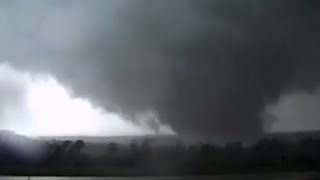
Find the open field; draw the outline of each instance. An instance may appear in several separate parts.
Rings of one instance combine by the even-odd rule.
[[[195,176],[167,177],[50,177],[46,176],[36,177],[31,177],[23,176],[19,177],[13,176],[12,177],[8,176],[0,176],[0,180],[40,180],[44,179],[49,180],[258,180],[256,179],[263,180],[318,180],[320,177],[320,173],[308,172],[306,173],[269,173],[247,174],[239,174],[227,175],[205,176],[201,176],[195,177]]]

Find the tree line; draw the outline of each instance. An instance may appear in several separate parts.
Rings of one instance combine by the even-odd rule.
[[[93,168],[97,167],[112,168],[146,168],[161,169],[190,170],[195,169],[208,170],[231,170],[270,169],[276,170],[291,169],[304,170],[317,169],[320,165],[320,139],[305,138],[295,143],[291,143],[280,141],[274,138],[264,138],[249,146],[245,146],[240,142],[231,142],[221,146],[204,143],[200,143],[193,145],[186,145],[181,139],[177,139],[176,144],[169,146],[157,146],[153,145],[152,139],[147,139],[140,143],[134,140],[129,145],[125,146],[115,143],[110,143],[106,144],[96,151],[102,152],[98,155],[86,152],[86,144],[83,140],[71,141],[56,141],[41,143],[41,151],[34,156],[29,158],[25,158],[6,145],[0,138],[0,166],[42,167],[54,168],[73,167],[88,167]]]

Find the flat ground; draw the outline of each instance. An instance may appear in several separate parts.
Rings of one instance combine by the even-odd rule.
[[[50,180],[259,180],[314,180],[320,180],[320,173],[310,172],[305,172],[303,173],[269,173],[247,174],[240,174],[224,175],[208,176],[192,177],[194,176],[171,177],[50,177],[46,176],[38,177],[31,177],[23,176],[19,177],[13,176],[0,176],[0,180],[43,180],[41,179]]]

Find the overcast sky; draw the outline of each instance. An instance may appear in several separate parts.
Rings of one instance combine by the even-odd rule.
[[[320,129],[319,114],[313,109],[317,104],[317,93],[310,95],[309,92],[317,89],[319,78],[319,14],[317,1],[287,0],[250,0],[234,1],[216,0],[212,1],[204,0],[163,0],[159,1],[131,0],[82,1],[36,0],[27,1],[21,0],[1,0],[0,5],[0,59],[4,62],[8,62],[19,71],[34,73],[51,74],[57,81],[71,91],[71,96],[87,98],[93,104],[102,108],[106,111],[122,115],[133,122],[139,121],[139,114],[152,111],[163,123],[168,124],[179,134],[202,138],[226,140],[234,139],[247,140],[256,138],[264,133],[265,124],[270,124],[276,130],[297,130]],[[277,109],[275,124],[264,115],[266,106],[275,105]]]

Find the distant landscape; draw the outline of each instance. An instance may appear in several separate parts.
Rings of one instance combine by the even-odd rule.
[[[299,133],[291,137],[296,137],[297,139],[286,139],[286,134],[279,134],[269,135],[248,146],[238,142],[230,142],[223,145],[217,145],[200,142],[193,144],[186,144],[183,139],[176,136],[149,136],[127,137],[48,137],[30,138],[7,131],[0,132],[0,174],[5,175],[22,175],[45,176],[49,175],[62,176],[86,176],[90,175],[101,176],[124,176],[179,175],[207,175],[228,173],[240,173],[310,171],[318,171],[320,166],[320,140],[317,132],[303,133]]]

